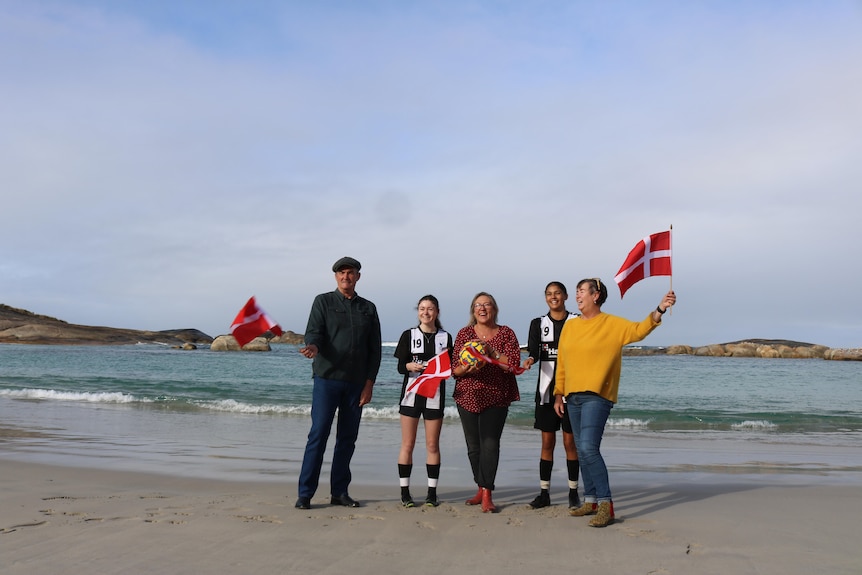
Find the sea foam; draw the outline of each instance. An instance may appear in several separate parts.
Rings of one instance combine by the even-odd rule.
[[[127,394],[119,392],[71,392],[42,389],[22,389],[18,390],[0,390],[0,397],[7,397],[15,399],[46,400],[77,401],[95,403],[123,403],[148,402],[152,400],[143,400]]]

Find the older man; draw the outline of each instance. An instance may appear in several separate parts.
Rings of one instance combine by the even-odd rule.
[[[350,463],[355,447],[363,406],[371,401],[373,388],[381,361],[381,333],[379,319],[375,305],[357,294],[355,288],[360,276],[361,263],[352,257],[342,257],[332,266],[338,289],[315,296],[304,337],[305,345],[300,351],[304,356],[313,359],[312,421],[299,478],[297,508],[309,509],[318,485],[328,437],[337,411],[338,418],[330,479],[331,504],[359,508],[359,503],[350,497],[348,490],[351,479]]]

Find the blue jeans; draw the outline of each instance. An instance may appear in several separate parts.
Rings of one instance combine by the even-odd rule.
[[[317,490],[327,442],[337,410],[338,414],[335,444],[330,478],[331,494],[337,496],[348,493],[348,489],[351,479],[350,464],[355,448],[362,411],[359,402],[364,385],[360,384],[322,378],[314,376],[313,383],[311,418],[312,422],[300,472],[298,493],[299,497],[312,498]]]
[[[592,501],[596,502],[611,501],[612,497],[609,483],[607,467],[600,452],[600,447],[606,422],[614,403],[595,394],[575,393],[567,396],[567,407],[578,454],[584,489],[585,501]]]

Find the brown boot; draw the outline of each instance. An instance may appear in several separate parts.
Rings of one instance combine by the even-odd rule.
[[[569,512],[571,516],[580,516],[593,515],[597,513],[597,504],[594,502],[584,502],[580,507],[573,509],[571,508]]]
[[[483,493],[482,502],[482,509],[483,513],[496,513],[497,509],[492,500],[492,492],[488,489],[484,489]]]
[[[589,525],[593,527],[604,527],[613,523],[615,519],[613,503],[612,501],[604,501],[598,504],[596,516],[589,521]]]
[[[475,496],[465,501],[465,505],[478,505],[482,503],[483,498],[483,494],[484,488],[480,487],[477,492]]]

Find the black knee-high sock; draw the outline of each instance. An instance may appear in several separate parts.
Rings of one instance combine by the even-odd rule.
[[[399,479],[401,490],[402,496],[409,494],[409,489],[410,477],[412,473],[413,464],[398,464]]]
[[[577,482],[579,479],[579,472],[580,468],[579,464],[579,460],[575,459],[576,460],[567,460],[568,477],[569,481]]]
[[[540,481],[540,485],[543,490],[548,489],[551,478],[553,466],[553,460],[548,460],[540,459],[539,467]]]
[[[426,467],[428,479],[428,495],[435,495],[436,491],[437,483],[439,479],[441,464],[426,464]]]
[[[548,460],[540,459],[539,470],[540,476],[540,480],[546,481],[550,481],[552,473],[553,465],[553,460]]]

